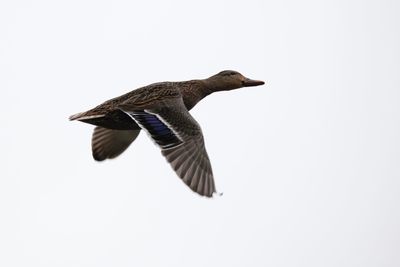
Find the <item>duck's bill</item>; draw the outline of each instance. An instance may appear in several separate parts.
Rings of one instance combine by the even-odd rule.
[[[244,87],[257,86],[265,84],[265,82],[260,80],[256,80],[248,79],[248,78],[243,81],[243,85]]]

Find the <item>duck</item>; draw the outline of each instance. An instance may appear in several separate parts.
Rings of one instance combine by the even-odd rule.
[[[207,78],[176,82],[163,82],[155,83],[139,88],[117,97],[111,99],[87,111],[70,116],[69,120],[82,122],[95,125],[91,142],[93,159],[97,161],[102,161],[115,158],[125,151],[138,136],[141,130],[145,131],[153,142],[160,148],[161,152],[177,175],[191,190],[202,196],[211,197],[217,192],[210,160],[207,153],[201,127],[189,112],[197,103],[210,94],[221,91],[228,91],[245,87],[250,87],[263,85],[264,81],[247,78],[237,71],[225,70]]]

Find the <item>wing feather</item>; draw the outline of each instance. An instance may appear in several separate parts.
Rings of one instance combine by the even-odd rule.
[[[206,151],[202,132],[200,126],[190,114],[184,104],[181,97],[162,101],[157,106],[153,104],[151,109],[136,110],[135,107],[130,108],[128,103],[124,104],[123,111],[133,118],[137,124],[147,132],[152,140],[159,146],[163,155],[170,164],[173,169],[186,185],[190,187],[195,192],[204,196],[211,197],[215,191],[213,175],[210,161]]]
[[[127,149],[132,142],[136,139],[140,132],[140,130],[117,130],[109,129],[97,126],[93,131],[92,140],[92,154],[94,159],[98,161],[102,161],[106,159],[110,159],[114,158],[118,156]]]

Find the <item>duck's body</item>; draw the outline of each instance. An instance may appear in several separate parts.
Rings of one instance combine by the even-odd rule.
[[[234,89],[247,86],[255,86],[264,84],[264,82],[247,79],[239,73],[234,71],[224,71],[207,79],[201,80],[193,80],[181,82],[161,82],[142,87],[120,96],[107,101],[91,110],[71,116],[69,120],[77,120],[97,126],[94,131],[92,139],[92,150],[94,159],[100,161],[110,158],[114,158],[121,154],[137,137],[141,129],[145,129],[156,144],[161,148],[162,152],[182,180],[194,191],[202,195],[211,196],[215,190],[211,166],[206,152],[200,127],[188,112],[202,99],[213,92]]]
[[[120,110],[119,106],[126,101],[155,103],[158,99],[165,98],[169,96],[175,97],[181,95],[185,105],[188,110],[192,109],[200,100],[209,94],[209,92],[203,80],[189,80],[191,81],[177,82],[163,82],[151,84],[137,89],[107,101],[88,111],[71,116],[70,119],[73,120],[77,119],[83,122],[110,129],[121,130],[140,130],[140,126],[135,123],[129,115]]]

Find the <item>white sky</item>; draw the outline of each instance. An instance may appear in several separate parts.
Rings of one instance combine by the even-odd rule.
[[[0,148],[0,266],[325,266],[400,266],[400,72],[400,3],[396,1],[129,1],[4,1],[0,2]],[[265,86],[215,94],[202,101],[192,112],[202,127],[214,171],[217,187],[224,195],[211,200],[199,197],[188,189],[177,177],[148,137],[143,132],[129,150],[116,160],[98,163],[92,159],[90,150],[91,126],[66,120],[70,114],[86,110],[108,99],[152,82],[205,78],[223,69],[235,69],[249,77],[267,81]]]

